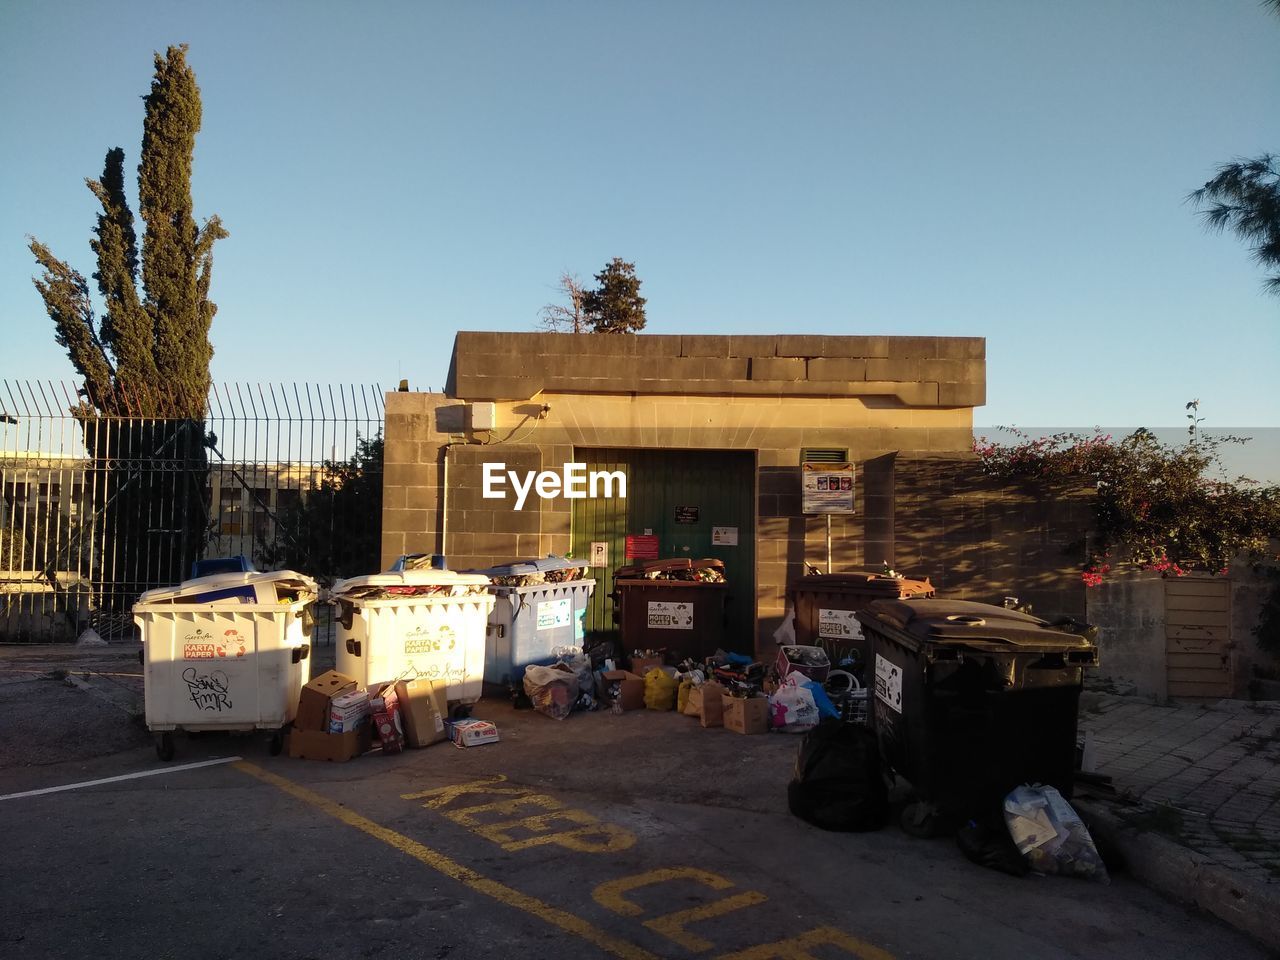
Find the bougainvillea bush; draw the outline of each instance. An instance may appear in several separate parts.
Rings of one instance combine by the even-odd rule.
[[[1230,562],[1241,553],[1256,561],[1275,559],[1274,542],[1280,535],[1280,487],[1262,485],[1243,477],[1227,479],[1220,454],[1224,445],[1246,442],[1242,437],[1197,435],[1180,447],[1162,444],[1149,430],[1141,429],[1119,440],[1096,431],[1093,435],[1065,433],[1035,438],[1014,430],[1015,441],[1005,445],[981,438],[974,444],[987,474],[1010,481],[1034,480],[1050,484],[1086,484],[1094,490],[1094,521],[1089,555],[1081,576],[1087,586],[1098,586],[1117,563],[1126,562],[1173,577],[1193,571],[1225,572]]]

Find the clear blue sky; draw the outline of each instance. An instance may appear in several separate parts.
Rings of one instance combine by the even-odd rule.
[[[215,248],[215,379],[442,383],[456,329],[532,329],[564,269],[588,279],[615,255],[635,262],[648,300],[648,332],[982,335],[988,338],[989,405],[976,413],[977,424],[1180,424],[1185,400],[1199,397],[1206,426],[1280,426],[1280,299],[1262,292],[1262,273],[1236,238],[1207,234],[1182,198],[1231,157],[1280,150],[1280,19],[1251,0],[1043,0],[635,3],[5,2],[0,6],[0,377],[71,377],[34,287],[25,236],[33,233],[88,276],[95,202],[81,181],[99,175],[107,148],[123,146],[130,176],[136,167],[153,51],[185,41],[204,96],[204,127],[196,145],[196,213],[220,215],[232,235]]]

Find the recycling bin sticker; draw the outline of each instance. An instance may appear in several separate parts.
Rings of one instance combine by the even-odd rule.
[[[824,638],[846,640],[859,639],[863,638],[860,622],[856,618],[855,611],[849,610],[820,608],[818,620],[818,636]]]
[[[540,630],[549,629],[570,625],[572,616],[572,603],[571,598],[565,598],[537,603],[536,629]]]
[[[652,629],[670,629],[693,630],[693,604],[685,602],[649,601],[647,609],[647,626]]]
[[[877,653],[876,658],[875,681],[875,697],[900,714],[902,713],[902,668],[889,661]]]

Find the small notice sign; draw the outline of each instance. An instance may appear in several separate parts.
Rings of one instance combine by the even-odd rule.
[[[541,630],[571,625],[572,605],[570,597],[542,602],[537,605],[536,629]]]
[[[683,602],[648,601],[647,626],[654,629],[670,629],[693,630],[693,607],[691,603]]]
[[[590,545],[590,557],[589,566],[595,568],[597,567],[604,568],[608,567],[609,543],[604,541],[593,541]]]
[[[802,467],[803,512],[807,514],[850,514],[854,512],[854,466],[850,463],[823,463],[805,462]]]
[[[898,713],[902,713],[902,669],[878,654],[876,655],[875,694],[876,698]]]
[[[659,559],[659,541],[657,535],[627,535],[625,542],[625,549],[626,559]]]
[[[834,609],[825,609],[819,608],[818,637],[845,640],[863,639],[861,625],[853,611]]]
[[[696,506],[677,506],[675,509],[675,522],[678,524],[696,524],[699,520],[699,508]]]
[[[712,527],[712,546],[738,546],[738,527]]]

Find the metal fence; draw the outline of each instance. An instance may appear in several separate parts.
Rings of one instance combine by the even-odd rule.
[[[130,610],[140,592],[188,579],[196,560],[243,555],[260,570],[289,566],[323,580],[374,570],[379,550],[384,393],[378,386],[291,384],[227,384],[212,388],[203,421],[84,414],[83,395],[68,383],[1,380],[0,385],[0,642],[67,642],[91,627],[108,640],[125,639],[134,632]]]

